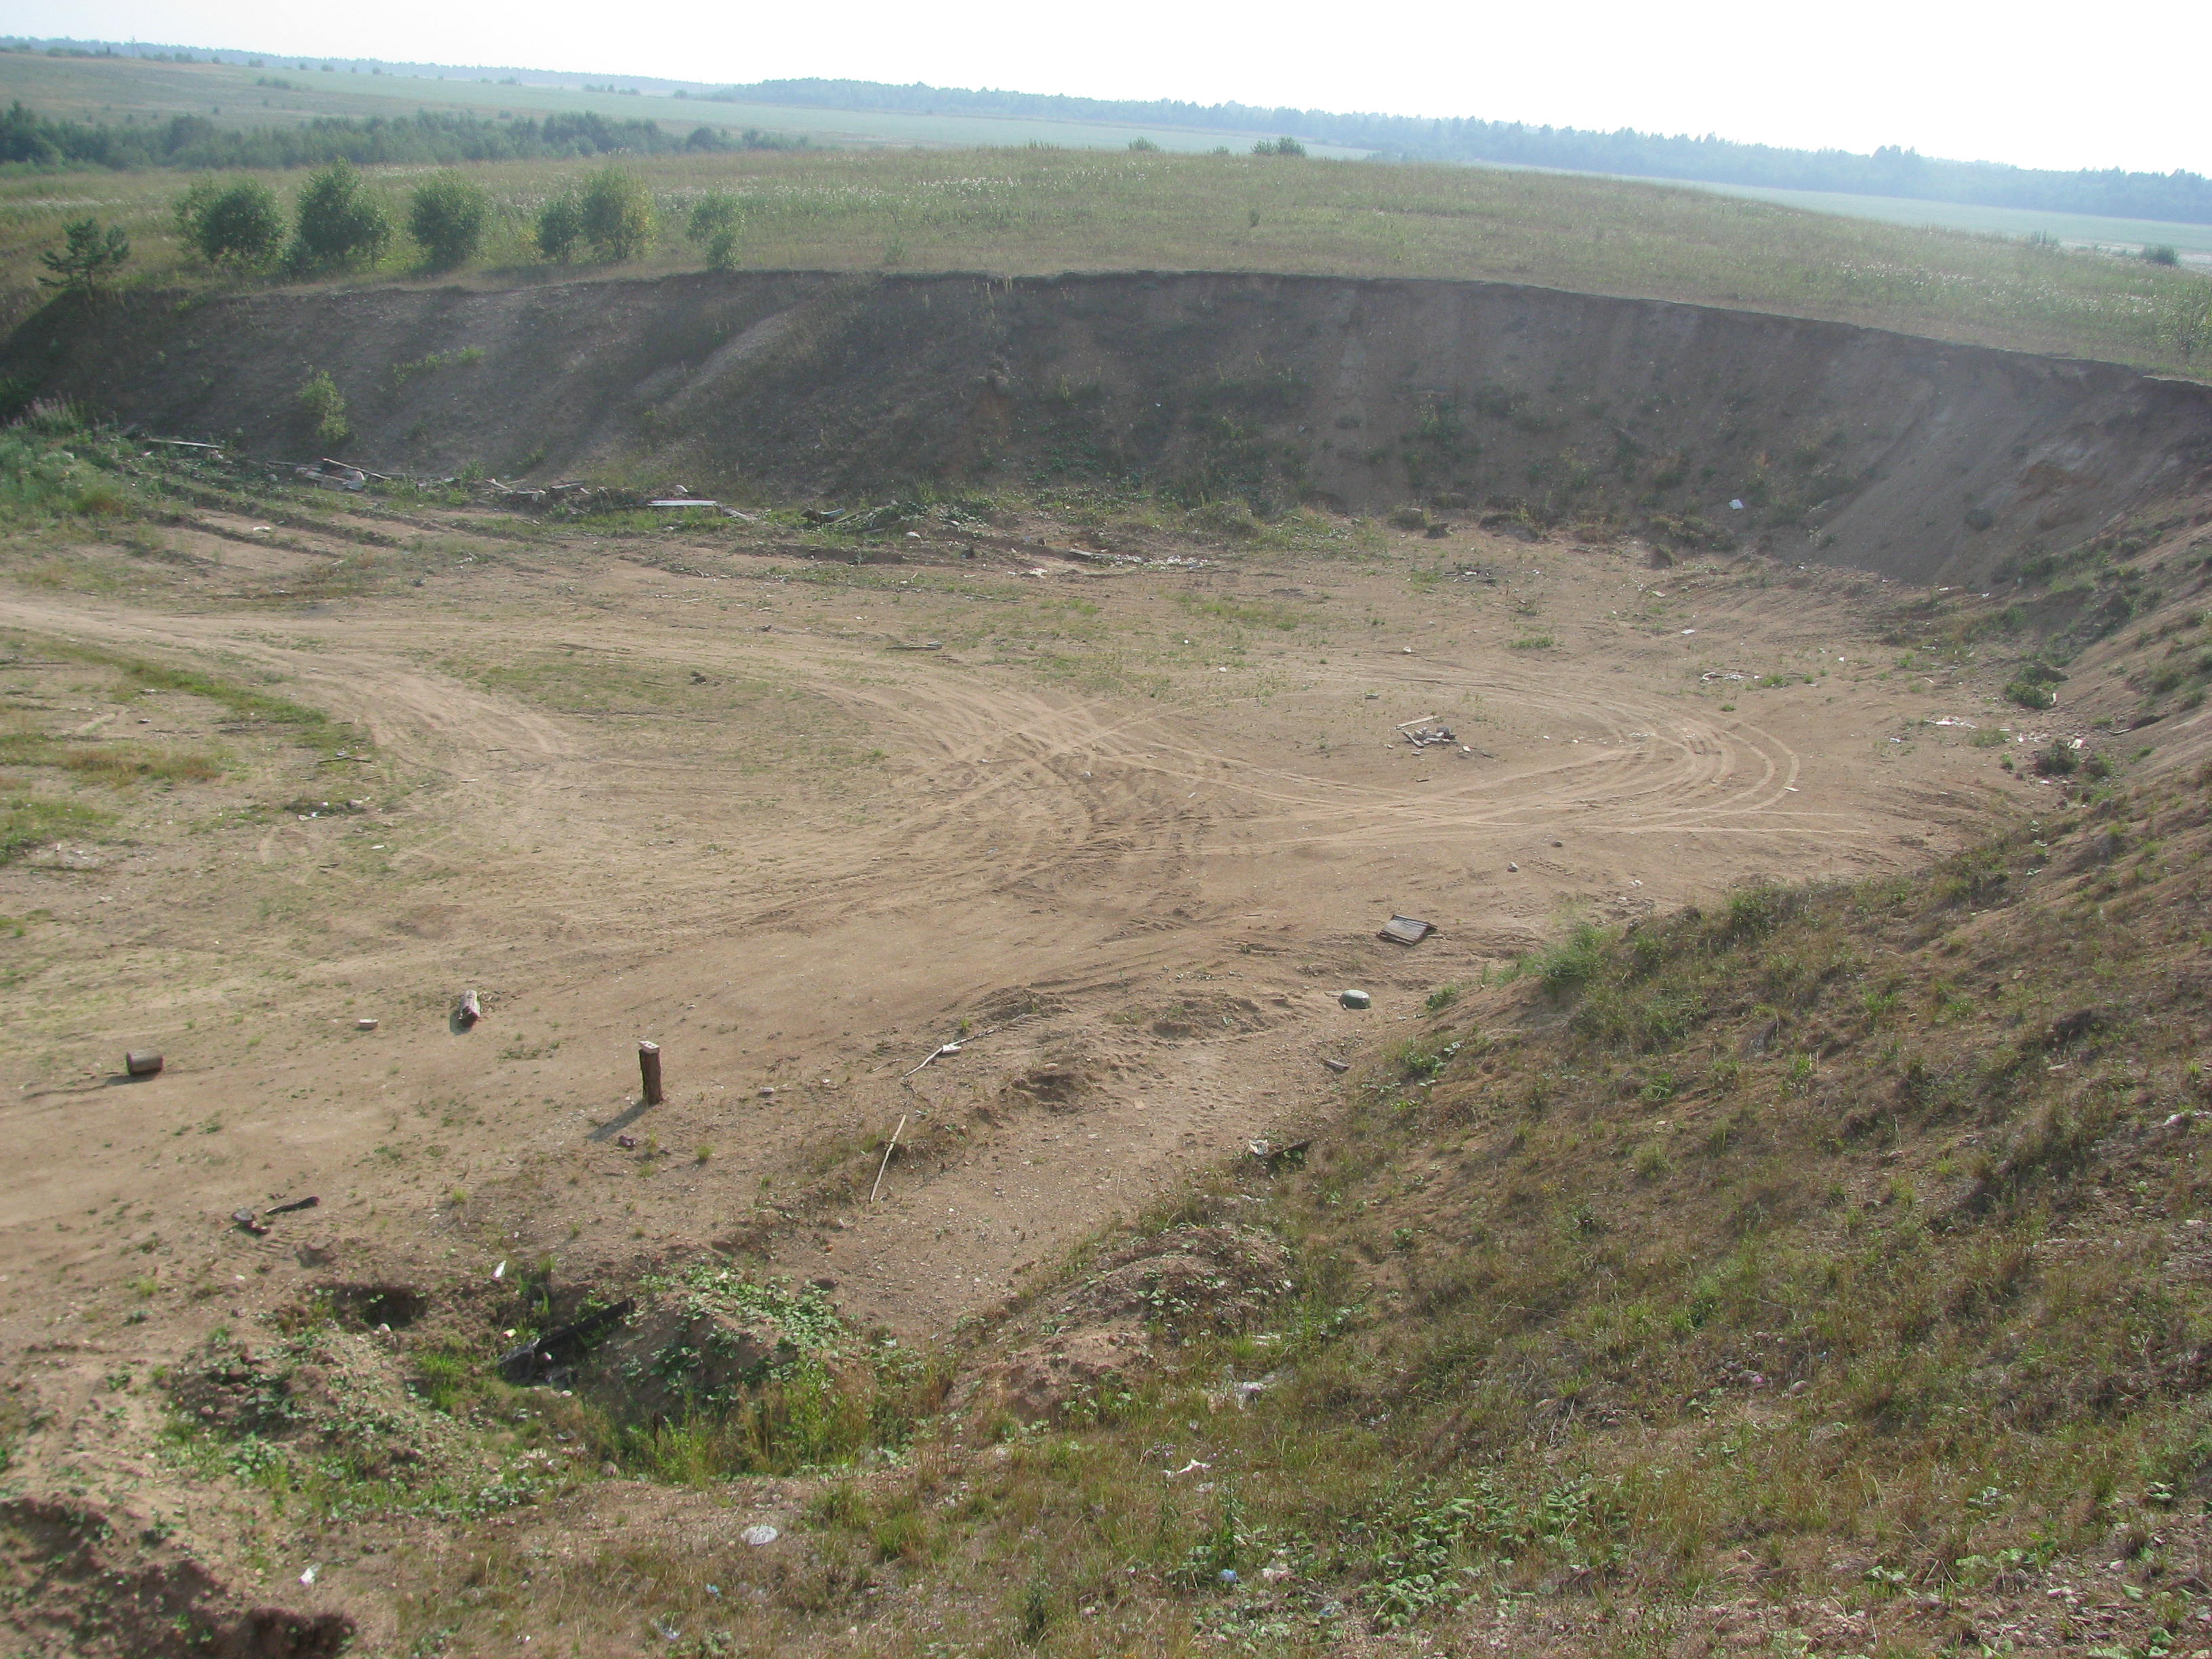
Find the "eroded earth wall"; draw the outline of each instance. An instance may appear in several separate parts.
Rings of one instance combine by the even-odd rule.
[[[1924,582],[1974,582],[2080,541],[2116,517],[2202,482],[2212,467],[2212,388],[2102,364],[1931,341],[1837,323],[1494,283],[1144,272],[1033,279],[785,272],[559,282],[497,290],[453,286],[262,293],[187,302],[141,295],[90,318],[52,311],[24,326],[0,355],[0,370],[47,393],[81,398],[157,433],[218,436],[268,454],[309,459],[319,450],[298,393],[309,374],[328,373],[347,401],[347,458],[373,467],[447,473],[474,462],[496,476],[547,481],[595,470],[704,492],[745,481],[846,501],[912,483],[1134,483],[1265,511],[1301,501],[1367,512],[1411,502],[1551,520],[1605,514],[1675,543],[1758,546],[1795,561],[1847,563]]]

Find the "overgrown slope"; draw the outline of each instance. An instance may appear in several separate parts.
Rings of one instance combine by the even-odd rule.
[[[1291,1310],[1176,1351],[1159,1378],[1093,1385],[1057,1427],[1016,1436],[1012,1457],[960,1489],[975,1522],[933,1522],[974,1611],[967,1638],[994,1650],[1013,1626],[1058,1654],[1106,1653],[1212,1630],[1270,1653],[1340,1643],[1358,1628],[1419,1623],[1455,1650],[1494,1632],[1510,1651],[1668,1651],[1735,1630],[1787,1650],[1911,1652],[2011,1632],[2020,1650],[2162,1651],[2200,1630],[2198,1561],[2212,1482],[2212,1272],[2203,1071],[2206,778],[2058,810],[1922,878],[1814,890],[1766,889],[1622,934],[1577,934],[1513,989],[1451,1006],[1351,1087],[1351,1111],[1297,1172],[1229,1180],[1174,1220],[1264,1219],[1293,1242],[1302,1276]],[[854,1526],[954,1490],[943,1472],[873,1498]]]

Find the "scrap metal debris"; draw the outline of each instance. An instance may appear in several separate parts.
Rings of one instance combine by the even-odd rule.
[[[1408,945],[1417,945],[1437,930],[1433,925],[1425,921],[1394,914],[1378,931],[1378,938]]]
[[[1311,1144],[1310,1139],[1277,1147],[1266,1139],[1255,1139],[1248,1143],[1249,1155],[1272,1174],[1287,1165],[1300,1167],[1304,1165]]]
[[[362,469],[346,463],[331,460],[326,458],[312,465],[300,465],[294,469],[295,476],[319,487],[354,493],[364,490],[369,475]]]
[[[1452,744],[1457,742],[1456,735],[1449,727],[1438,722],[1434,715],[1425,715],[1415,720],[1401,723],[1397,728],[1404,738],[1418,750],[1433,745]]]
[[[268,1218],[319,1206],[319,1196],[311,1195],[304,1198],[279,1204],[257,1213],[252,1208],[241,1208],[232,1212],[231,1220],[244,1231],[257,1237],[270,1232]]]

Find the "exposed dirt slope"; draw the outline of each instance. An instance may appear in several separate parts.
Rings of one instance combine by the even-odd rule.
[[[2106,366],[1933,342],[1843,325],[1493,283],[1138,273],[1043,279],[743,273],[480,290],[392,288],[251,295],[184,307],[146,297],[93,327],[33,326],[9,343],[0,369],[165,429],[239,435],[263,452],[312,453],[296,392],[310,371],[328,371],[347,400],[354,456],[372,465],[448,471],[475,460],[501,476],[683,466],[695,489],[744,480],[825,492],[875,490],[908,481],[1134,479],[1255,506],[1314,498],[1371,511],[1414,499],[1559,518],[1618,514],[1690,545],[1747,544],[1926,582],[1978,582],[2027,556],[2069,546],[2118,513],[2201,482],[2212,465],[2212,389]]]

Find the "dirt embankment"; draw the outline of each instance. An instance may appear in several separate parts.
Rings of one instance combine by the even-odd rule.
[[[0,353],[0,372],[167,431],[223,434],[276,454],[318,449],[297,394],[309,374],[327,372],[346,400],[350,456],[368,465],[549,477],[595,468],[722,489],[738,480],[840,495],[931,482],[1131,480],[1262,509],[1299,500],[1370,512],[1413,501],[1537,520],[1622,515],[1677,545],[1741,545],[1928,582],[1974,583],[2212,476],[2212,389],[2107,366],[1940,343],[1832,323],[1493,283],[1144,273],[1007,281],[963,275],[867,277],[800,272],[574,282],[491,292],[456,287],[253,295],[185,307],[145,296],[89,327],[52,317],[25,326]]]

